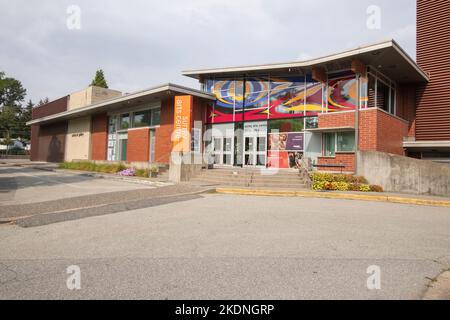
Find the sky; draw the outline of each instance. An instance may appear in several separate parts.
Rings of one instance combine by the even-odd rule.
[[[416,0],[276,0],[111,0],[86,1],[82,0],[0,0],[0,70],[22,82],[28,93],[27,98],[36,102],[45,97],[53,100],[84,88],[90,84],[97,69],[103,68],[109,87],[127,93],[148,88],[168,82],[199,88],[198,81],[182,76],[181,72],[185,70],[302,60],[318,57],[393,38],[415,59],[416,15]]]

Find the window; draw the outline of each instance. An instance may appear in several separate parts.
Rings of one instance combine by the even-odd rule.
[[[335,156],[336,148],[336,134],[334,133],[325,133],[323,136],[323,148],[324,146],[323,152],[324,156],[329,157],[333,157]]]
[[[323,133],[323,155],[327,157],[334,157],[337,152],[355,152],[355,132],[340,132],[332,133]]]
[[[151,126],[155,126],[160,125],[160,108],[156,108],[151,110]]]
[[[128,113],[126,114],[122,114],[120,117],[120,126],[119,126],[121,130],[125,130],[129,128],[130,128],[130,114]]]
[[[396,114],[396,94],[395,83],[394,83],[382,75],[377,70],[369,68],[368,96],[368,108],[376,107],[392,114]]]
[[[376,104],[377,108],[379,108],[385,111],[389,112],[390,110],[390,89],[387,85],[380,81],[377,81],[377,85]]]
[[[284,133],[289,132],[300,132],[304,130],[304,118],[292,118],[294,119],[273,120],[269,121],[269,128],[270,132],[280,132]]]
[[[151,122],[151,114],[150,110],[145,110],[147,111],[142,111],[136,112],[134,113],[133,122],[133,126],[134,128],[145,127],[150,126]]]
[[[351,152],[355,151],[355,133],[353,132],[340,132],[342,133],[337,133],[337,151],[340,152]]]
[[[318,128],[318,117],[308,117],[306,118],[305,119],[305,123],[306,129],[314,129]]]

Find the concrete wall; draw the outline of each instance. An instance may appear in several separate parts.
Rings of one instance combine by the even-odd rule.
[[[85,117],[68,121],[68,128],[66,137],[65,148],[65,161],[82,160],[89,160],[90,158],[91,127],[91,117]]]
[[[366,177],[371,184],[381,185],[386,191],[439,196],[450,196],[450,164],[441,164],[423,160],[419,160],[401,156],[379,152],[365,151],[360,151],[357,155],[357,174]]]
[[[196,154],[190,153],[182,155],[181,153],[176,152],[172,152],[170,159],[169,176],[169,180],[176,183],[184,182],[188,181],[200,173],[204,165],[203,162],[203,158],[201,154]]]
[[[70,94],[68,102],[68,110],[79,108],[92,104],[118,97],[119,97],[123,94],[119,91],[108,89],[92,86],[77,92]]]

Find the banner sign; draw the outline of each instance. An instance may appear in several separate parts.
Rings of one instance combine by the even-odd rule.
[[[304,133],[300,132],[295,132],[293,133],[273,133],[269,134],[269,151],[277,151],[298,152],[304,152]]]
[[[304,132],[292,132],[290,133],[273,133],[269,134],[269,141],[268,166],[272,168],[298,168],[303,157],[304,145]]]
[[[173,152],[191,152],[191,118],[193,102],[193,96],[175,96],[174,113],[174,123],[173,144]]]

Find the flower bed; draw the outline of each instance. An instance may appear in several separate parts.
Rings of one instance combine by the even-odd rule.
[[[155,166],[150,169],[137,169],[133,167],[128,167],[122,163],[118,164],[97,164],[93,162],[87,161],[77,161],[73,162],[64,162],[59,164],[59,168],[63,169],[74,170],[88,171],[93,172],[115,174],[126,177],[131,177],[133,176],[149,178],[153,174],[159,172],[159,167]]]
[[[371,192],[383,192],[383,188],[379,186],[375,185],[369,185],[367,180],[363,177],[356,176],[343,174],[336,174],[316,172],[316,173],[311,174],[312,183],[312,189],[316,191],[348,191]]]

